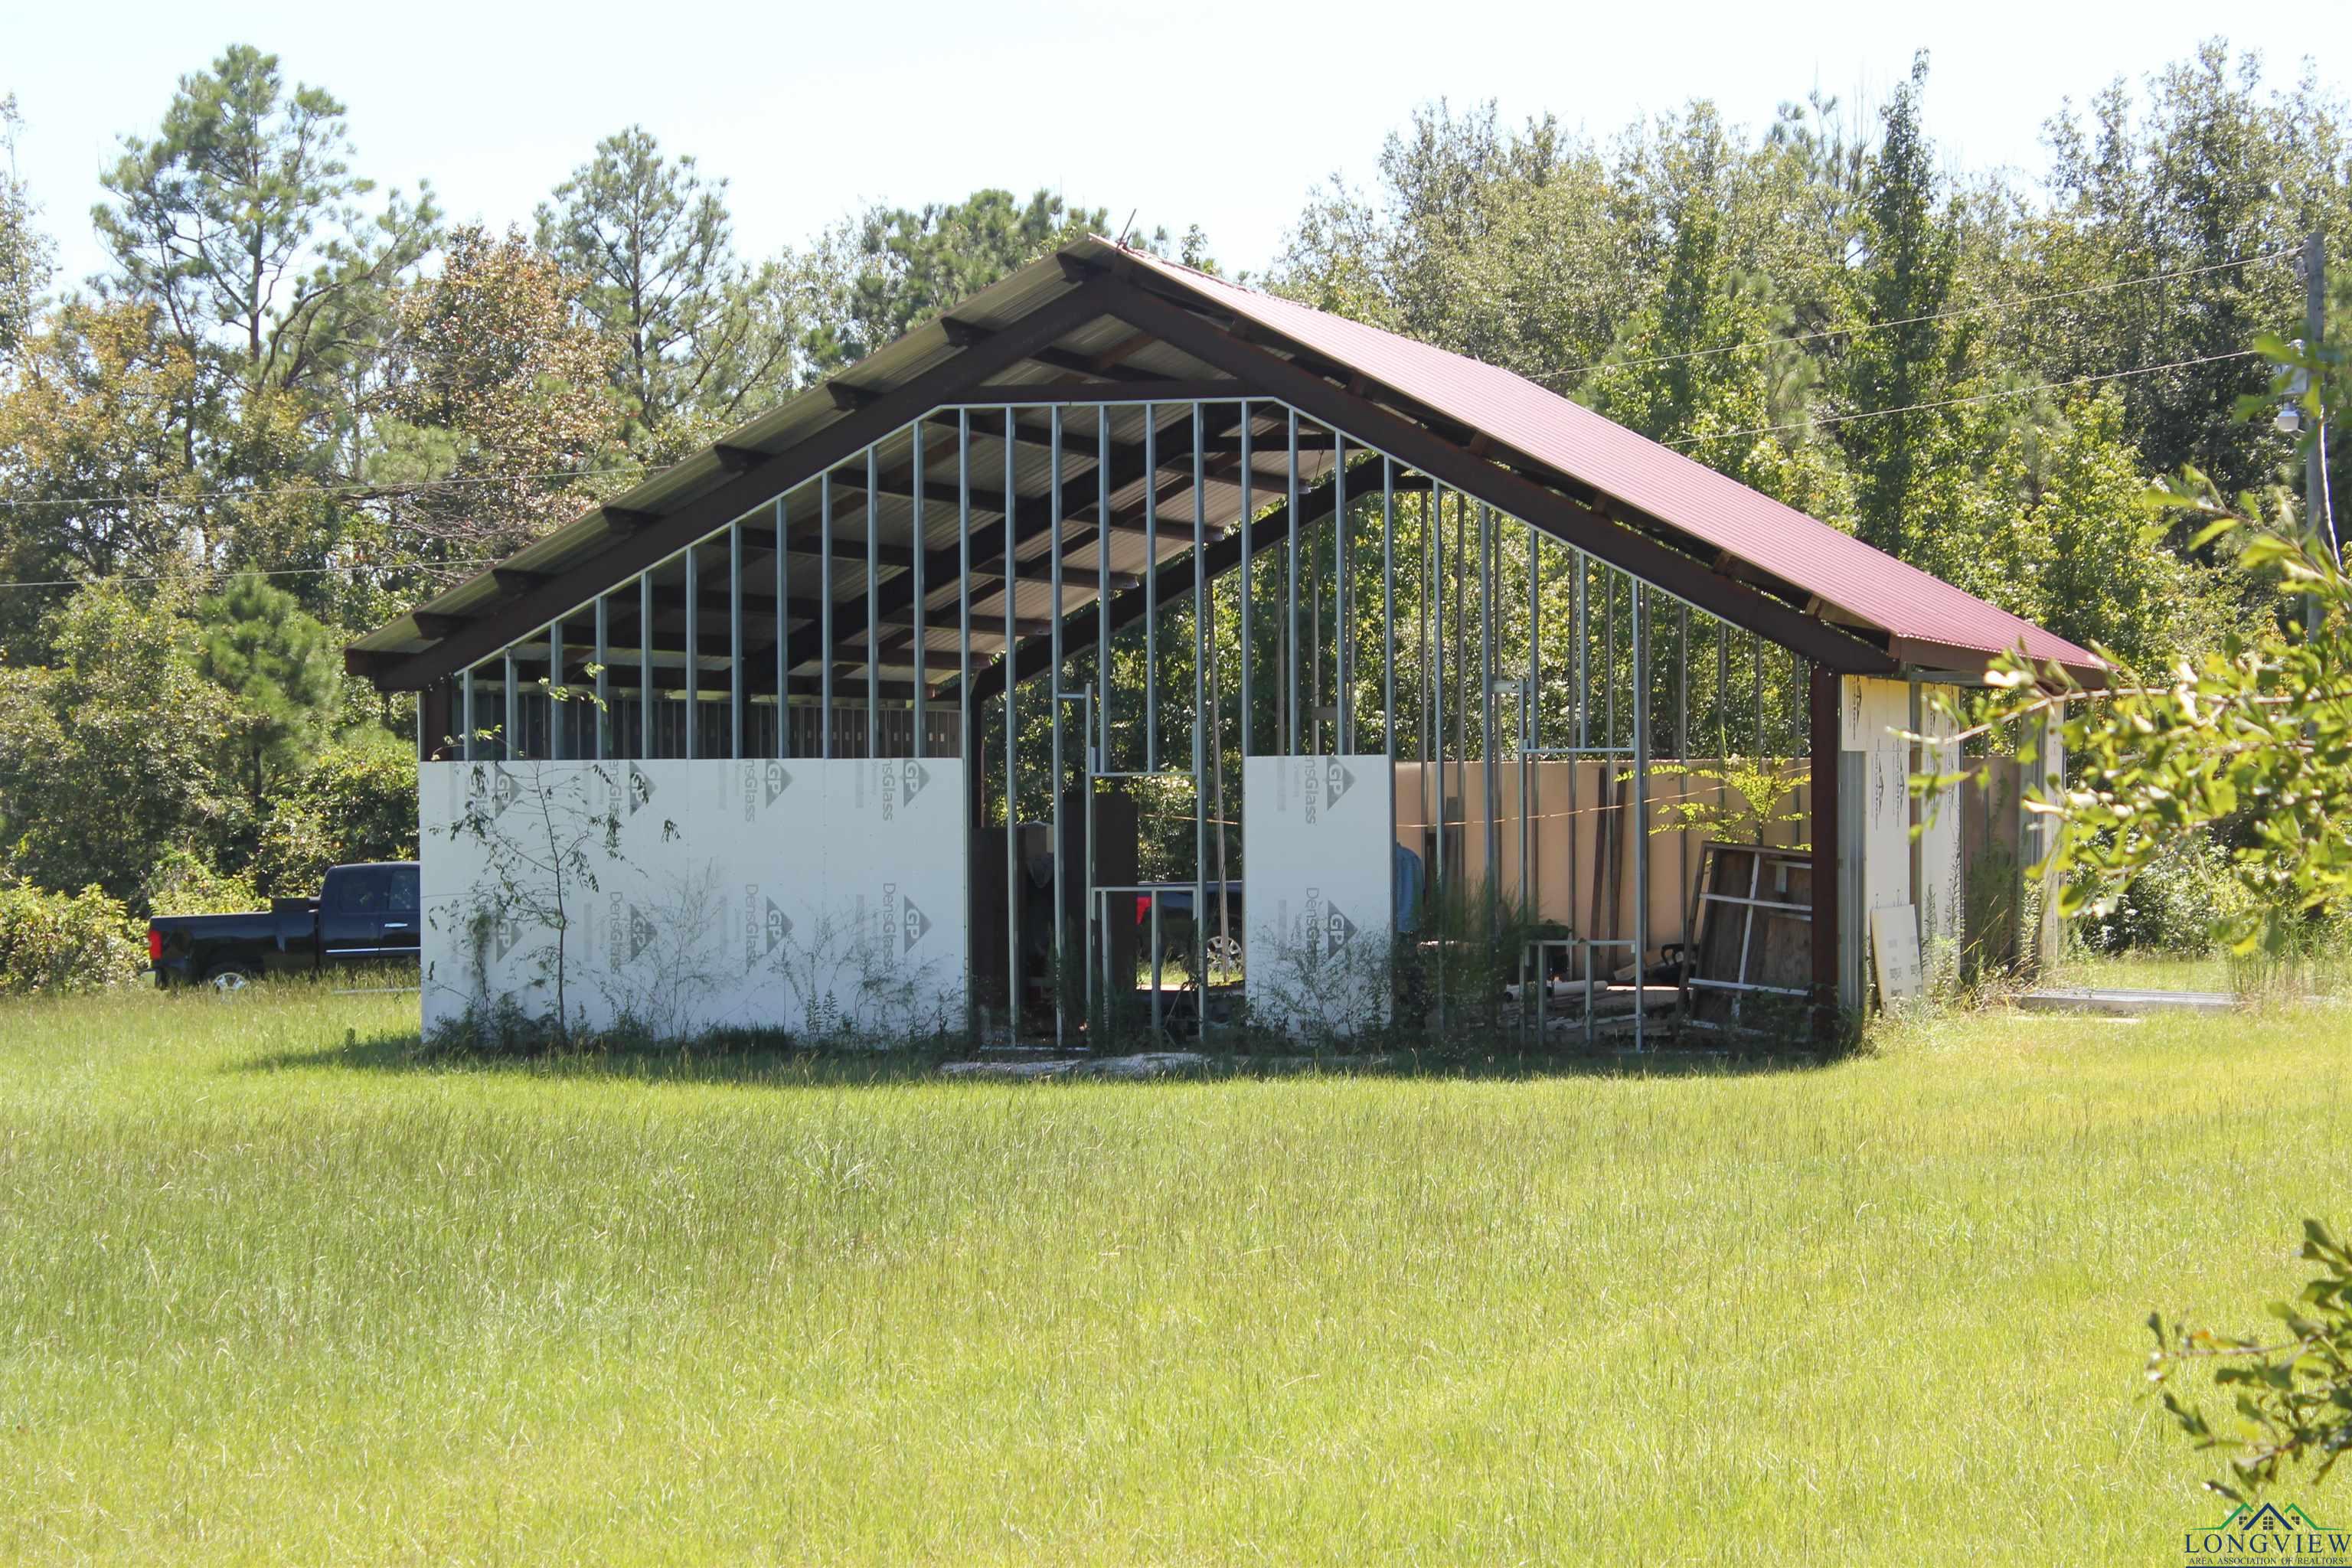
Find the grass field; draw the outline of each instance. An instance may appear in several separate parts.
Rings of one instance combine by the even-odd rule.
[[[1913,1028],[1871,1056],[1815,1071],[1022,1085],[833,1081],[783,1063],[657,1061],[426,1070],[401,1058],[409,1001],[285,991],[235,1000],[108,997],[0,1013],[0,1561],[240,1562],[2177,1563],[2181,1531],[2221,1513],[2193,1490],[2204,1465],[2136,1393],[2150,1306],[2244,1325],[2304,1277],[2292,1254],[2302,1215],[2347,1218],[2352,1025],[2308,1015],[2131,1026],[2002,1015]]]

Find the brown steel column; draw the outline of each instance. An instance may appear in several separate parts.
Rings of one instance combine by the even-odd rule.
[[[1837,673],[1819,664],[1810,666],[1809,701],[1812,911],[1811,920],[1813,1012],[1812,1026],[1815,1038],[1825,1045],[1833,1041],[1840,1026],[1840,942],[1839,794],[1841,681]]]
[[[422,761],[439,761],[462,752],[453,752],[449,744],[456,729],[452,715],[452,682],[444,679],[429,684],[419,692],[420,716],[420,752]]]

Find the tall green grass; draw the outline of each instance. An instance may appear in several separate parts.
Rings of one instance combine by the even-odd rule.
[[[240,998],[96,998],[0,1012],[0,1561],[244,1562],[2158,1562],[2213,1510],[2193,1489],[2204,1468],[2136,1392],[2148,1308],[2239,1323],[2294,1283],[2296,1219],[2344,1215],[2352,1161],[2346,1023],[2326,1015],[2118,1024],[2013,1016],[1929,1026],[1823,1070],[1008,1086],[912,1080],[725,1059],[419,1068],[400,1048],[414,1003],[289,988]]]

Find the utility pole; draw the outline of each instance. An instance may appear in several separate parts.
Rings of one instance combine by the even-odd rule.
[[[2341,553],[2335,530],[2326,472],[2326,426],[2324,414],[2312,431],[2305,457],[2305,492],[2306,518],[2314,531],[2325,538],[2332,560],[2340,567]],[[2305,291],[2305,352],[2316,358],[2324,346],[2326,299],[2324,238],[2316,229],[2308,236],[2303,248],[2302,269]],[[2316,612],[2317,599],[2312,599],[2312,607]]]

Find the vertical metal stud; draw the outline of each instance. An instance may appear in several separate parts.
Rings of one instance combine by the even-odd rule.
[[[1394,555],[1393,552],[1394,511],[1394,460],[1383,456],[1381,459],[1382,476],[1381,546],[1382,568],[1381,617],[1383,661],[1383,695],[1382,723],[1385,756],[1392,765],[1398,756],[1395,679],[1396,667]]]
[[[499,752],[503,760],[513,760],[520,754],[517,745],[517,738],[520,731],[521,710],[516,663],[510,647],[503,656],[503,698],[504,716]]]
[[[775,754],[780,758],[790,755],[789,718],[789,629],[788,517],[785,499],[779,495],[773,503],[774,539],[773,567],[775,672],[777,700],[777,736]]]
[[[729,526],[730,672],[730,758],[740,759],[744,755],[745,680],[743,596],[742,527],[740,520]]]
[[[639,705],[640,732],[638,756],[649,759],[655,755],[656,742],[654,639],[655,599],[651,571],[639,576]]]
[[[1650,929],[1649,792],[1648,784],[1650,752],[1646,604],[1646,587],[1637,580],[1629,580],[1633,676],[1632,708],[1633,773],[1634,999],[1634,1042],[1637,1052],[1645,1048],[1646,986]]]
[[[1576,718],[1577,747],[1580,750],[1590,747],[1590,637],[1588,591],[1590,566],[1588,558],[1580,551],[1574,553],[1575,577],[1572,609],[1577,691]]]
[[[912,756],[919,758],[927,754],[927,599],[929,588],[926,574],[928,552],[925,510],[927,468],[923,422],[918,419],[911,430],[912,519],[910,528],[913,614]]]
[[[1429,661],[1432,734],[1424,742],[1433,745],[1423,773],[1434,774],[1431,820],[1435,828],[1432,887],[1450,889],[1446,827],[1444,700],[1446,620],[1444,589],[1446,558],[1444,529],[1445,491],[1433,482],[1429,516],[1431,576],[1429,596],[1432,635]]]
[[[1470,498],[1457,490],[1454,497],[1454,673],[1455,797],[1464,813],[1465,840],[1463,847],[1465,874],[1468,856],[1467,837],[1467,783],[1470,658],[1467,639],[1469,580],[1473,563],[1469,557],[1470,534],[1466,516]]]
[[[1575,688],[1575,750],[1570,753],[1566,802],[1570,828],[1567,837],[1568,905],[1571,925],[1579,936],[1590,938],[1599,924],[1598,910],[1591,910],[1590,921],[1576,921],[1577,889],[1583,885],[1578,836],[1580,815],[1580,777],[1590,743],[1590,674],[1589,560],[1581,551],[1571,551],[1570,557],[1574,572],[1570,609]],[[1587,984],[1586,1037],[1591,1039],[1592,1024],[1590,999],[1593,949],[1578,949],[1580,975]],[[1596,831],[1596,857],[1601,852]]]
[[[1766,754],[1765,691],[1763,665],[1764,647],[1760,633],[1751,633],[1751,652],[1753,689],[1755,737],[1754,755],[1759,760]]]
[[[1097,593],[1096,623],[1095,704],[1096,752],[1089,771],[1105,771],[1110,767],[1110,645],[1109,638],[1110,573],[1111,422],[1108,406],[1097,405]],[[1087,795],[1090,827],[1095,808],[1093,780],[1089,778]],[[1103,918],[1108,919],[1108,906],[1104,906]]]
[[[957,452],[959,563],[958,611],[959,618],[959,750],[967,768],[967,786],[976,784],[976,755],[973,745],[971,615],[971,577],[970,456],[971,419],[969,409],[959,409]]]
[[[1528,586],[1528,644],[1526,679],[1519,710],[1521,842],[1520,890],[1524,920],[1537,923],[1542,920],[1538,864],[1541,764],[1534,753],[1542,751],[1540,635],[1540,540],[1532,523],[1525,526]],[[1538,967],[1539,983],[1543,980],[1540,960]]]
[[[1202,406],[1197,401],[1191,407],[1192,447],[1192,551],[1193,582],[1192,610],[1193,624],[1194,708],[1192,728],[1192,781],[1194,793],[1196,870],[1193,912],[1192,971],[1201,1003],[1202,1026],[1205,1033],[1208,984],[1207,940],[1210,928],[1206,890],[1208,861],[1208,691],[1206,675],[1210,616],[1205,563],[1206,527],[1205,500],[1205,430]]]
[[[1065,1005],[1066,889],[1063,825],[1062,778],[1065,758],[1063,669],[1064,662],[1062,612],[1064,601],[1063,514],[1062,485],[1065,409],[1057,404],[1049,410],[1049,597],[1051,671],[1047,689],[1051,718],[1049,799],[1054,879],[1051,952],[1055,967],[1052,973],[1056,1045],[1066,1042],[1067,1024]]]
[[[600,593],[595,600],[593,616],[593,659],[597,668],[594,677],[595,711],[595,731],[593,756],[598,761],[607,760],[613,748],[610,720],[609,647],[609,612],[607,596]]]
[[[1481,629],[1481,740],[1487,895],[1490,941],[1500,934],[1501,871],[1499,746],[1500,733],[1496,712],[1496,688],[1497,678],[1498,619],[1496,521],[1493,509],[1482,502],[1478,508],[1480,626]]]
[[[835,755],[833,695],[835,669],[833,547],[834,525],[830,469],[819,476],[820,564],[819,648],[820,663],[820,758],[829,760]]]
[[[1617,578],[1613,569],[1602,566],[1603,613],[1604,746],[1614,748],[1617,744],[1616,717],[1617,713],[1615,592]]]
[[[1097,900],[1094,889],[1097,874],[1097,821],[1098,811],[1095,773],[1109,768],[1109,670],[1111,417],[1108,405],[1097,405],[1097,580],[1095,695],[1088,718],[1097,741],[1087,760],[1086,783],[1081,800],[1086,816],[1086,862],[1087,938],[1089,948],[1088,977],[1090,1010],[1099,994],[1104,1025],[1108,1026],[1111,993],[1108,972],[1110,948],[1109,903]],[[1094,990],[1096,973],[1092,956],[1097,941],[1095,921],[1104,923],[1099,939],[1104,984],[1098,993]]]
[[[865,660],[866,667],[866,755],[869,760],[880,757],[879,642],[878,599],[876,591],[879,570],[878,551],[878,448],[868,447],[866,455],[866,564],[865,589],[866,614]]]
[[[1145,575],[1145,665],[1144,671],[1145,772],[1158,770],[1158,682],[1157,636],[1159,617],[1156,491],[1159,482],[1156,446],[1156,405],[1147,402],[1144,406],[1145,483],[1144,500]]]
[[[1675,750],[1673,761],[1685,771],[1677,774],[1677,796],[1686,792],[1691,760],[1689,731],[1690,637],[1690,612],[1688,605],[1677,601],[1677,660]],[[1678,881],[1676,903],[1681,950],[1686,963],[1692,952],[1691,834],[1685,832],[1676,834]]]
[[[1252,717],[1253,605],[1251,526],[1254,519],[1253,416],[1248,402],[1241,403],[1239,527],[1243,535],[1239,563],[1238,639],[1239,663],[1239,750],[1245,763],[1250,753],[1253,737]]]
[[[1417,756],[1421,765],[1417,773],[1424,823],[1434,822],[1430,786],[1433,742],[1433,688],[1432,682],[1430,619],[1433,598],[1434,531],[1432,509],[1437,488],[1432,479],[1415,509],[1420,526],[1417,606],[1416,680],[1419,689],[1417,703],[1420,731]]]
[[[1332,594],[1334,615],[1333,658],[1335,679],[1335,750],[1342,755],[1353,752],[1352,671],[1350,660],[1351,639],[1349,635],[1348,541],[1349,518],[1346,486],[1346,452],[1344,437],[1335,428],[1332,433],[1334,447],[1333,486],[1334,577]]]
[[[1297,656],[1299,616],[1298,582],[1300,556],[1298,419],[1296,409],[1287,410],[1287,546],[1286,576],[1286,605],[1282,646],[1286,652],[1287,688],[1286,727],[1283,750],[1291,754],[1300,753],[1300,661]]]
[[[690,760],[698,756],[699,701],[699,572],[697,549],[690,545],[684,553],[685,624],[684,738],[684,756]]]
[[[1716,721],[1717,761],[1727,760],[1730,753],[1728,736],[1729,637],[1731,626],[1719,619],[1713,622],[1717,653],[1717,674],[1714,708]]]
[[[460,753],[461,759],[470,762],[478,759],[476,735],[477,724],[475,701],[476,689],[474,667],[469,666],[462,673],[460,684],[462,733]]]
[[[553,760],[563,760],[565,753],[561,720],[563,706],[559,693],[563,688],[564,650],[562,621],[560,617],[549,626],[549,651],[550,660],[546,699],[548,718],[547,755]]]
[[[1003,719],[1006,832],[1006,931],[1009,982],[1006,1044],[1017,1043],[1022,996],[1019,910],[1022,880],[1018,849],[1019,816],[1017,806],[1017,709],[1014,672],[1017,570],[1014,548],[1016,534],[1016,410],[1009,405],[1004,409],[1003,509],[1004,575],[1003,579],[1004,623],[1003,659],[1004,711]]]

